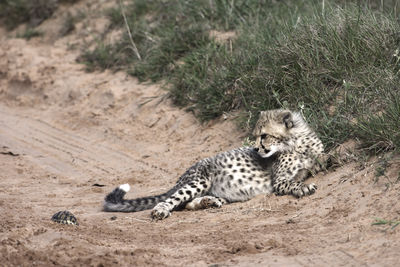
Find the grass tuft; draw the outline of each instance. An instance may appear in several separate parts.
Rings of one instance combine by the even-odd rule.
[[[57,0],[4,0],[0,2],[0,16],[1,20],[10,31],[22,23],[28,23],[30,27],[34,27],[38,25],[45,20],[51,16],[55,10],[57,6]]]
[[[388,220],[384,219],[376,218],[374,223],[371,224],[374,225],[386,225],[391,226],[390,229],[392,230],[398,226],[399,224],[400,226],[400,221],[392,220]]]
[[[0,0],[0,23],[4,23],[4,24],[8,30],[12,30],[22,23],[28,23],[30,28],[37,26],[45,20],[52,16],[53,13],[56,9],[60,3],[74,3],[79,0]]]
[[[400,95],[390,91],[386,97],[387,101],[383,110],[377,114],[367,114],[356,126],[356,130],[358,134],[363,141],[363,147],[376,153],[400,148]]]
[[[240,114],[241,127],[250,130],[254,125],[259,111],[281,107],[300,110],[306,119],[317,131],[328,150],[350,138],[359,140],[363,148],[374,153],[395,149],[400,151],[399,121],[400,115],[399,64],[400,26],[397,18],[400,12],[396,1],[326,1],[275,1],[271,0],[247,1],[205,1],[191,2],[187,1],[137,0],[126,6],[126,15],[133,39],[143,60],[138,60],[131,48],[128,33],[117,44],[107,45],[100,42],[95,50],[84,53],[82,59],[91,70],[98,68],[124,69],[141,80],[165,80],[175,103],[193,111],[203,122],[233,111]],[[124,27],[123,17],[117,8],[108,12],[112,27]],[[217,41],[211,33],[233,31],[235,37],[225,42]]]
[[[43,35],[43,33],[34,29],[30,28],[26,28],[24,32],[22,33],[17,33],[16,37],[18,38],[22,38],[28,40],[35,37],[39,37]]]

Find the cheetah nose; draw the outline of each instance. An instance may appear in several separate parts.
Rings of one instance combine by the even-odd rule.
[[[257,152],[259,151],[259,148],[258,149],[257,147],[253,149]]]

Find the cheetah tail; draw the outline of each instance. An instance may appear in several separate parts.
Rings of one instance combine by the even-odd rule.
[[[127,200],[128,199],[124,199],[125,194],[130,190],[130,184],[123,184],[116,188],[110,193],[106,196],[104,201],[103,210],[109,212],[133,212],[151,209],[158,203],[166,199],[171,193],[169,192],[160,195],[140,198]]]

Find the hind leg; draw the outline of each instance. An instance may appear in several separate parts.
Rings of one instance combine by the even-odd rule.
[[[173,194],[167,199],[163,202],[158,203],[153,209],[151,213],[152,220],[161,220],[167,218],[170,214],[172,210],[176,209],[180,206],[187,202],[189,202],[196,198],[200,197],[206,193],[210,187],[211,183],[205,180],[200,181],[192,181],[186,184],[181,187]]]
[[[204,197],[199,197],[194,199],[190,202],[186,204],[185,208],[189,210],[196,210],[210,208],[219,208],[224,204],[228,202],[225,199],[217,197],[211,196],[202,196]]]

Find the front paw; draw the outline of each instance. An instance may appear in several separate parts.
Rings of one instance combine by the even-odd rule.
[[[208,208],[220,208],[222,206],[222,202],[217,198],[209,196],[204,196],[206,197],[203,197],[200,203],[201,207],[205,209]]]
[[[165,219],[166,218],[170,216],[170,211],[166,204],[164,203],[160,203],[154,207],[151,213],[151,215],[152,219],[156,221]]]
[[[293,196],[294,195],[299,198],[301,198],[301,197],[314,194],[317,189],[317,185],[316,185],[313,183],[309,184],[304,184],[298,189],[293,192]]]

